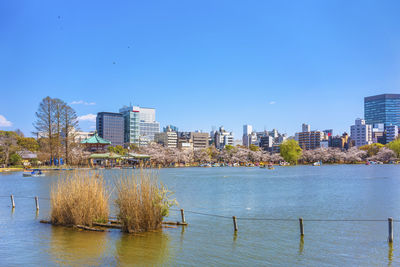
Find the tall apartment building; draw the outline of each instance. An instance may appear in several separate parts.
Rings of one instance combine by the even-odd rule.
[[[96,127],[98,135],[106,140],[110,141],[113,146],[119,145],[124,146],[124,116],[120,113],[102,112],[98,112],[96,119]]]
[[[371,124],[369,125],[375,124],[382,123],[386,126],[391,125],[396,125],[400,128],[400,94],[383,94],[379,95],[371,96],[364,98],[364,115],[366,124]]]
[[[351,125],[351,131],[350,135],[352,140],[354,140],[355,144],[355,146],[359,147],[364,145],[371,144],[372,142],[372,126],[368,124],[366,124],[365,120],[361,119],[356,119],[355,121],[355,125]]]
[[[298,139],[299,145],[302,149],[306,150],[310,150],[318,148],[322,147],[321,146],[321,141],[323,140],[324,134],[323,132],[319,131],[310,131],[306,132],[302,132],[298,133]]]

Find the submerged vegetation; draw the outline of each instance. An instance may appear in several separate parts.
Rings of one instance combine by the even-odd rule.
[[[79,225],[92,226],[93,222],[107,222],[109,215],[109,204],[107,191],[103,177],[92,172],[75,172],[72,176],[68,176],[59,180],[56,185],[53,185],[51,189],[51,221],[53,224],[64,225]]]
[[[133,174],[131,175],[126,174],[116,182],[117,196],[115,201],[117,208],[117,218],[121,223],[122,231],[130,233],[154,230],[161,228],[163,217],[168,215],[170,207],[176,204],[175,200],[171,198],[172,193],[163,185],[158,182],[154,173],[141,171],[138,175]]]

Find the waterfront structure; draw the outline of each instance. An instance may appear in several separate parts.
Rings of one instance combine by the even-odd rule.
[[[119,145],[124,146],[124,126],[125,128],[124,118],[121,113],[103,112],[98,112],[96,119],[96,127],[98,135],[102,138],[110,141],[113,146]]]
[[[95,132],[92,136],[86,139],[79,142],[85,146],[85,150],[92,152],[104,152],[107,146],[111,145],[111,142],[102,138]]]
[[[372,126],[368,124],[366,124],[365,120],[359,118],[355,120],[355,125],[351,125],[351,131],[350,135],[352,140],[354,140],[355,144],[355,146],[359,147],[365,145],[371,144],[372,142]]]
[[[399,135],[399,127],[396,125],[387,125],[386,128],[386,143],[389,143],[395,140],[396,140]]]
[[[383,94],[379,95],[371,96],[364,98],[364,116],[366,124],[371,124],[369,125],[375,124],[382,123],[386,126],[391,125],[396,125],[400,128],[400,94]]]
[[[218,131],[216,131],[214,136],[215,146],[218,149],[222,149],[227,145],[234,145],[234,137],[232,132],[229,132],[225,130],[223,126],[221,126]]]
[[[166,147],[175,148],[177,147],[178,143],[178,139],[177,132],[172,130],[172,128],[168,126],[164,129],[164,132],[158,133],[155,134],[154,139],[155,142],[160,144]]]
[[[322,147],[321,146],[321,141],[322,141],[324,137],[324,133],[320,131],[309,131],[307,132],[302,132],[298,133],[298,138],[299,146],[304,150],[311,150]]]

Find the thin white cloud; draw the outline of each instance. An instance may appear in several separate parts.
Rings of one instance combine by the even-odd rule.
[[[272,105],[276,104],[276,102],[274,101],[270,101],[269,104]]]
[[[10,127],[12,126],[12,122],[8,121],[3,115],[0,115],[0,127]]]
[[[96,103],[94,102],[88,102],[81,100],[77,101],[73,101],[69,104],[74,105],[96,105]]]
[[[94,114],[88,114],[80,116],[78,118],[79,121],[83,121],[96,122],[96,115]]]

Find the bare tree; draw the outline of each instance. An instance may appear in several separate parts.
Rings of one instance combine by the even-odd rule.
[[[70,144],[72,143],[75,138],[76,134],[76,132],[78,129],[78,119],[75,110],[70,107],[71,106],[65,105],[64,105],[63,109],[62,120],[64,141],[65,155],[65,160],[68,165],[70,162],[70,152],[71,148]]]
[[[48,96],[43,99],[39,105],[38,111],[35,113],[36,117],[36,121],[33,124],[37,132],[36,133],[38,138],[47,138],[49,147],[49,151],[50,161],[52,164],[52,159],[54,155],[54,145],[55,123],[54,119],[55,105],[54,100]]]

